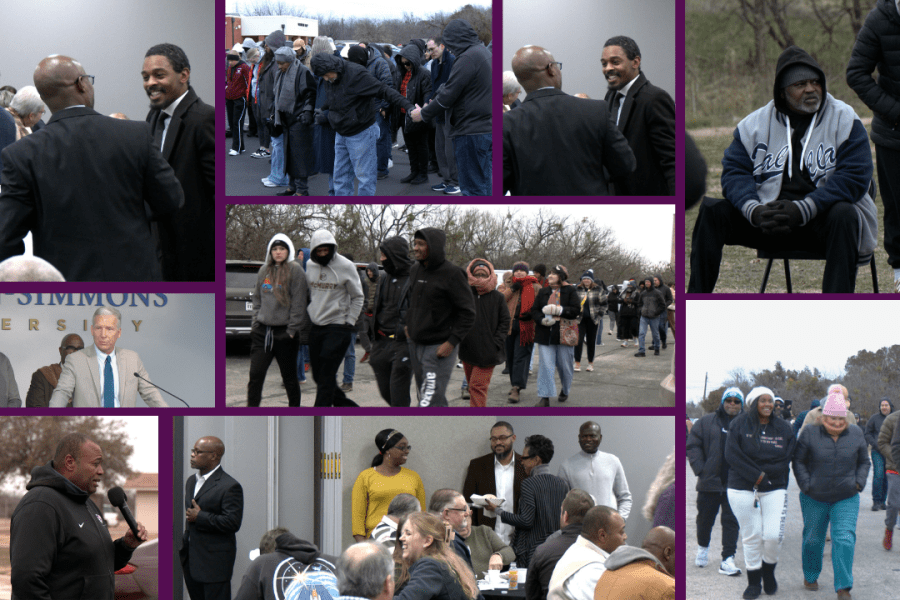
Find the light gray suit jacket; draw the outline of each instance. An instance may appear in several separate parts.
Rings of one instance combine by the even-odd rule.
[[[73,407],[77,408],[86,407],[95,408],[103,406],[101,395],[101,380],[97,360],[96,346],[92,345],[84,349],[67,356],[57,386],[50,399],[50,407],[65,407],[70,397],[73,401]],[[134,408],[137,394],[151,407],[168,407],[156,388],[134,376],[135,371],[147,379],[150,379],[137,353],[130,350],[115,348],[119,385],[119,395],[118,400],[122,408]]]

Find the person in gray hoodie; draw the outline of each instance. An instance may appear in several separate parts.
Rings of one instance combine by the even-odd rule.
[[[312,324],[309,337],[310,362],[317,389],[315,406],[356,406],[337,385],[336,376],[356,329],[356,323],[364,303],[364,295],[356,267],[351,261],[336,253],[336,242],[333,234],[321,228],[313,233],[310,246],[311,254],[306,273],[310,301],[308,307],[309,318]]]
[[[336,558],[321,553],[313,543],[301,539],[283,528],[267,531],[262,540],[267,542],[267,537],[274,533],[278,534],[273,541],[275,548],[265,548],[260,543],[260,555],[253,559],[244,575],[239,589],[233,600],[278,600],[284,596],[278,580],[290,580],[288,576],[302,570],[307,577],[306,583],[317,590],[316,595],[323,597],[322,590],[329,591],[336,589]]]
[[[295,255],[293,244],[285,234],[277,233],[271,239],[267,247],[265,264],[260,268],[253,296],[253,317],[251,329],[251,353],[250,380],[248,384],[248,407],[260,407],[262,391],[267,370],[273,358],[277,359],[290,406],[300,406],[301,394],[296,372],[298,345],[305,344],[309,324],[306,307],[307,287],[302,266],[293,259]]]
[[[871,446],[871,457],[873,468],[872,496],[873,500],[872,510],[886,510],[886,487],[885,460],[878,448],[878,439],[881,428],[887,416],[895,410],[888,397],[883,397],[879,404],[879,411],[871,416],[866,423],[865,436],[867,444]]]

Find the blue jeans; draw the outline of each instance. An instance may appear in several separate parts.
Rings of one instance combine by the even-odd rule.
[[[352,196],[354,188],[354,174],[359,181],[358,196],[374,196],[377,178],[377,157],[376,144],[379,134],[379,128],[377,123],[373,123],[369,128],[353,136],[343,136],[339,133],[335,133],[335,148],[334,179],[335,196]]]
[[[388,174],[388,162],[391,156],[391,136],[389,122],[381,116],[380,111],[376,116],[376,123],[379,128],[379,136],[377,140],[377,170],[378,174]]]
[[[649,318],[642,316],[640,317],[639,334],[639,352],[644,353],[645,351],[645,338],[648,326],[649,326],[652,333],[653,345],[653,349],[659,349],[660,345],[660,340],[658,324],[660,316]]]
[[[873,503],[885,504],[887,490],[886,483],[885,462],[884,458],[878,450],[873,449],[871,452],[873,477],[872,493]]]
[[[297,363],[297,377],[299,381],[306,381],[306,375],[305,377],[306,367],[310,362],[309,357],[309,349],[308,345],[301,345],[298,350]]]
[[[595,344],[598,345],[603,345],[602,336],[604,330],[603,325],[603,316],[600,316],[598,323],[598,327],[596,339]]]
[[[859,513],[860,495],[855,494],[849,498],[833,503],[819,502],[800,492],[800,502],[804,525],[803,529],[802,558],[803,572],[807,582],[816,582],[821,572],[826,533],[830,520],[832,543],[831,551],[834,576],[834,591],[852,588],[853,582],[852,569],[856,538],[856,525]]]
[[[560,376],[561,394],[568,395],[574,372],[574,347],[565,345],[546,345],[536,344],[538,348],[540,357],[537,387],[538,396],[542,398],[549,398],[556,395],[556,389],[554,377],[554,370],[558,371]]]
[[[279,186],[288,186],[290,183],[290,178],[284,173],[285,159],[285,155],[283,147],[284,139],[284,134],[271,137],[271,166],[269,180]]]
[[[348,384],[352,384],[355,376],[355,346],[357,335],[355,331],[351,336],[350,343],[344,357],[343,379],[343,383]]]
[[[457,136],[453,138],[454,152],[456,157],[459,185],[463,196],[490,196],[492,183],[492,134],[487,134]]]

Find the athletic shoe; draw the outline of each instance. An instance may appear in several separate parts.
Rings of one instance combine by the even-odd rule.
[[[644,357],[646,356],[645,352],[640,352],[640,351],[633,356],[638,357]]]
[[[574,370],[575,372],[579,372],[581,371],[580,364],[579,362],[575,362],[573,371]]]
[[[590,372],[594,370],[592,364],[588,364],[586,368],[586,371]]]
[[[466,399],[470,399],[470,393],[468,389],[469,388],[466,388],[461,390],[461,398],[465,400]]]
[[[431,189],[436,192],[443,191],[448,187],[445,183],[441,182],[437,184],[432,186]]]
[[[892,528],[886,528],[883,540],[883,547],[889,552],[892,548]]]
[[[261,159],[262,158],[268,158],[272,155],[266,149],[260,148],[259,150],[251,154],[251,158]]]
[[[393,167],[394,165],[394,164],[392,160],[393,159],[389,159],[388,168],[389,169]],[[396,147],[396,144],[393,146]]]
[[[444,191],[445,194],[450,195],[454,195],[461,194],[461,189],[457,186],[447,186],[447,187]]]
[[[659,348],[655,348],[654,351],[654,355],[658,356],[659,354],[660,356],[660,352]]]
[[[280,187],[269,179],[268,177],[261,179],[263,185],[266,187]]]
[[[352,392],[353,388],[352,383],[342,383],[340,387],[340,390],[346,393],[347,392]]]
[[[696,566],[701,567],[701,568],[707,566],[708,562],[708,547],[698,547],[695,562]]]
[[[459,369],[463,368],[463,366],[461,362],[458,362],[457,366],[456,364],[456,368],[461,368]]]
[[[360,363],[362,363],[366,362],[369,358],[370,354],[369,352],[365,352],[363,356],[360,361]]]
[[[240,153],[232,148],[229,152],[229,155],[232,156],[236,156]]]
[[[721,562],[719,569],[719,573],[724,575],[731,576],[738,576],[742,573],[741,569],[737,568],[734,563],[734,556],[727,558]]]

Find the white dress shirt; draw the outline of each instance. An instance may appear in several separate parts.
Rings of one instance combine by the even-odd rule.
[[[495,454],[494,472],[496,491],[496,497],[507,499],[504,505],[504,510],[513,511],[514,496],[515,454],[511,452],[511,459],[508,465],[504,466],[497,459]],[[504,523],[498,518],[495,525],[494,530],[504,543],[509,545],[511,541],[511,537],[516,527]]]
[[[100,383],[100,404],[103,405],[105,382],[105,367],[107,355],[111,358],[111,366],[114,384],[114,402],[116,408],[120,408],[119,395],[119,381],[116,356],[115,349],[108,355],[98,348],[96,348],[96,355],[99,367]]]
[[[196,497],[199,492],[207,479],[217,470],[221,467],[218,464],[216,467],[204,475],[197,474],[197,480],[195,486],[193,497]]]

